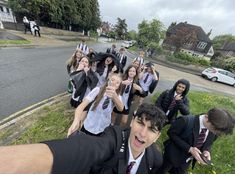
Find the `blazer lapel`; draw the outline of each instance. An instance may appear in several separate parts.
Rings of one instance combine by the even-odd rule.
[[[135,174],[147,174],[148,172],[147,173],[148,169],[147,167],[149,167],[145,164],[147,164],[147,160],[146,157],[147,159],[146,151],[144,155],[142,158],[139,166],[137,170],[137,173]]]
[[[194,127],[193,132],[193,137],[192,142],[193,146],[196,146],[198,135],[199,137],[199,131],[200,127],[199,120],[199,116],[196,116]]]
[[[121,157],[118,164],[118,174],[125,174],[126,172],[127,167],[128,163],[129,155],[128,140],[125,145],[125,157],[123,158]]]

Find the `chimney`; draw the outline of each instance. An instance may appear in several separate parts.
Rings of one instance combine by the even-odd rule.
[[[208,38],[211,34],[212,30],[212,29],[207,33]]]

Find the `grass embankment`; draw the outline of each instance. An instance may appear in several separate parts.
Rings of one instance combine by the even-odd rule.
[[[46,107],[40,112],[34,114],[38,121],[31,121],[29,125],[22,135],[10,144],[18,144],[39,142],[41,141],[66,137],[67,131],[73,119],[74,110],[69,106],[68,101],[68,97],[62,101],[50,107]],[[194,174],[215,174],[215,172],[218,174],[231,174],[235,173],[235,133],[234,135],[220,138],[214,143],[212,150],[212,159],[215,167],[202,166],[196,165],[195,169],[191,172]],[[235,99],[231,99],[227,97],[209,94],[210,93],[194,92],[190,92],[189,96],[191,112],[193,114],[199,114],[205,112],[209,109],[213,107],[219,107],[229,109],[235,116]],[[162,142],[167,138],[166,131],[169,127],[165,127],[163,131],[160,139],[158,142],[159,146],[162,147]],[[9,130],[5,132],[5,136],[10,135]],[[4,139],[4,132],[2,132],[2,137],[0,134],[0,139]],[[154,102],[158,94],[157,94],[152,98]]]
[[[212,160],[214,164],[214,167],[204,166],[200,166],[197,164],[195,168],[191,172],[194,174],[234,174],[235,172],[235,134],[232,134],[234,135],[224,137],[220,137],[214,142],[213,147],[211,152],[212,156]],[[195,115],[198,114],[207,112],[210,108],[216,107],[228,109],[230,111],[235,115],[235,99],[233,99],[226,97],[217,95],[213,95],[209,93],[199,92],[190,92],[189,94],[190,106],[190,112]],[[162,148],[162,142],[167,139],[167,135],[166,132],[169,127],[170,126],[166,127],[165,127],[158,143],[161,148]],[[156,94],[153,98],[153,101],[155,101],[157,96],[160,94]]]
[[[14,44],[19,45],[26,44],[30,44],[30,41],[26,40],[0,40],[0,45],[5,45]]]

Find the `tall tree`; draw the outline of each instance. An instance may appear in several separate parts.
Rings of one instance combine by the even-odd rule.
[[[115,30],[117,34],[118,39],[125,39],[127,32],[127,25],[125,19],[117,18],[117,24],[115,26]]]
[[[147,46],[149,42],[154,42],[158,44],[161,38],[163,38],[164,34],[164,27],[161,21],[160,21],[156,19],[151,20],[153,21],[148,22],[147,20],[143,20],[138,26],[138,31],[139,29],[138,36],[138,43],[141,47],[145,47]]]

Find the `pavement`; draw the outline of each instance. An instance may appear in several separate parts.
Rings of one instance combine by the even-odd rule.
[[[1,44],[0,47],[22,47],[26,48],[29,47],[29,48],[33,47],[46,46],[46,47],[51,46],[51,47],[56,46],[66,46],[74,44],[74,42],[69,42],[54,38],[53,35],[48,35],[42,34],[41,37],[36,37],[28,32],[25,35],[23,31],[9,30],[0,30],[0,40],[8,39],[11,40],[26,40],[30,41],[30,44],[24,44],[20,45],[14,44]]]

